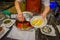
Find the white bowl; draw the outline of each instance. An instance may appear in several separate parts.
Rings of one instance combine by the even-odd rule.
[[[36,28],[40,28],[46,25],[47,23],[47,19],[46,18],[44,19],[40,16],[34,16],[30,21],[31,25]],[[40,18],[38,19],[42,18],[43,20],[43,22],[40,26],[36,25],[32,25],[32,21],[35,19],[36,19]]]
[[[33,13],[31,12],[26,11],[22,13],[24,14],[23,15],[26,20],[27,21],[31,21],[29,20],[33,17]]]
[[[13,22],[12,21],[11,19],[5,19],[3,22],[3,24],[5,25],[9,25]],[[11,20],[11,22],[7,24],[4,23],[6,20]]]

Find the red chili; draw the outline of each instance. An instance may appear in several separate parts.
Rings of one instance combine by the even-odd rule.
[[[22,24],[21,23],[17,23],[17,27],[20,28],[22,28]]]

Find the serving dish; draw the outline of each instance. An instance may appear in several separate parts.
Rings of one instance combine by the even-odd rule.
[[[47,23],[47,19],[45,17],[45,19],[40,16],[34,16],[30,21],[31,25],[36,28],[40,28],[46,25]]]
[[[4,28],[0,26],[0,35],[3,34],[4,30]]]
[[[6,19],[2,22],[4,23],[2,24],[9,25],[12,23],[11,19]]]
[[[32,27],[30,23],[31,22],[26,21],[22,22],[18,21],[16,21],[16,24],[17,28],[23,31],[27,31],[31,29]]]
[[[43,32],[49,34],[52,30],[50,27],[46,26],[45,25],[42,29]]]
[[[3,29],[1,33],[0,34],[0,40],[3,36],[4,38],[4,35],[10,30],[8,28],[4,27],[3,28]],[[2,27],[2,26],[1,25],[1,27]]]
[[[0,25],[8,28],[10,28],[15,22],[15,20],[11,19],[6,19],[2,21],[4,22]]]
[[[50,36],[56,36],[55,29],[51,26],[53,25],[47,25],[41,28],[40,29],[43,35],[44,34]]]
[[[33,13],[31,12],[26,11],[22,13],[24,14],[23,15],[26,20],[27,21],[31,21],[29,20],[33,17]]]

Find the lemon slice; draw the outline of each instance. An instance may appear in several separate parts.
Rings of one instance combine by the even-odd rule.
[[[42,19],[37,19],[37,23],[35,25],[39,27],[40,26],[43,24],[43,19],[41,18]]]
[[[32,25],[35,25],[36,24],[38,20],[37,19],[33,19],[35,20],[32,20]]]

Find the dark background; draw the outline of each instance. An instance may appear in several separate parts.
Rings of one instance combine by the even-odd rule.
[[[16,0],[0,0],[1,3],[3,1],[8,2],[14,2]]]
[[[14,2],[16,0],[0,0],[0,2],[4,1],[9,2]],[[55,0],[49,0],[51,1],[55,1]],[[57,1],[60,1],[60,0],[56,0]]]

